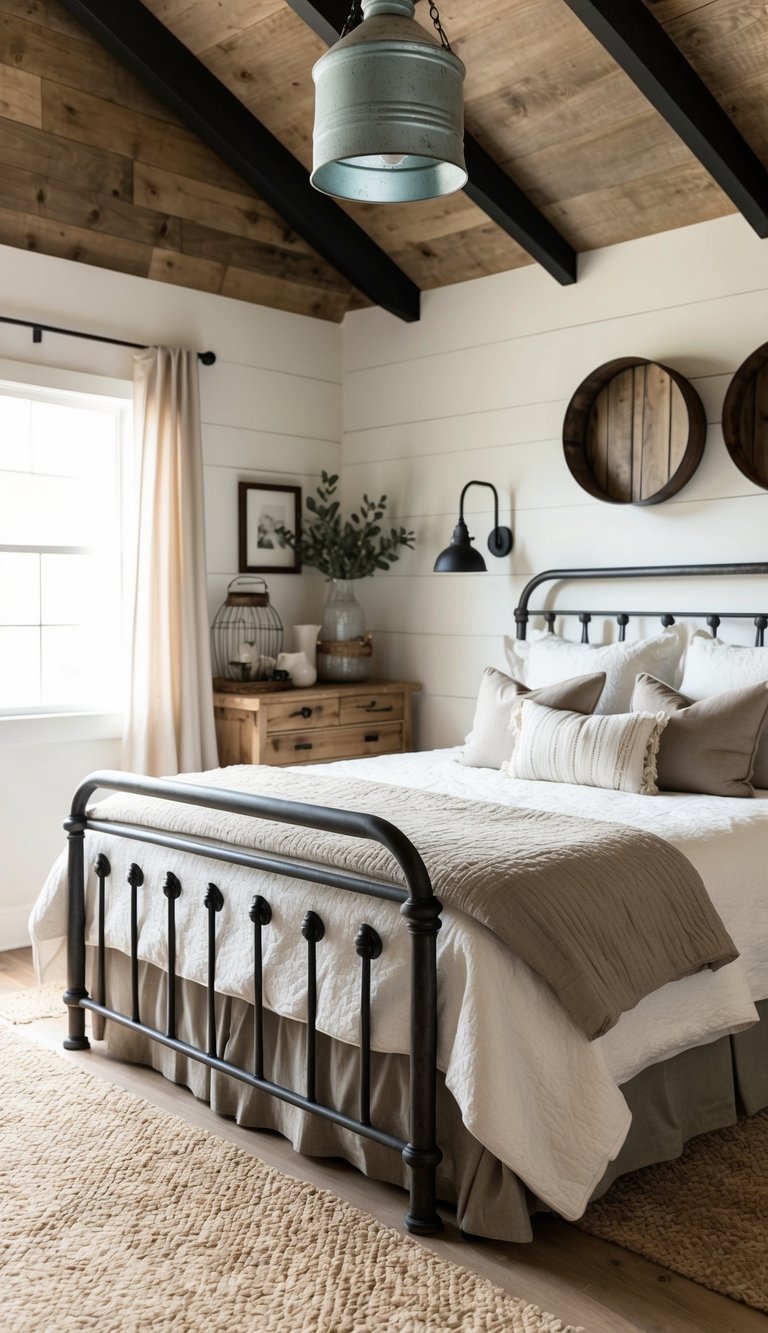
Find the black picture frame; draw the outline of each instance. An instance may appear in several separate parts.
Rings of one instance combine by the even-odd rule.
[[[301,536],[301,516],[302,494],[300,486],[255,482],[238,482],[238,495],[239,573],[296,574],[302,572],[299,554],[286,544],[274,531],[275,527],[284,526],[294,533],[298,542]]]

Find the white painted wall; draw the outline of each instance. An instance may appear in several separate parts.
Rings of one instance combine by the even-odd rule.
[[[76,328],[143,343],[160,343],[215,350],[218,363],[200,370],[206,497],[206,530],[210,616],[223,601],[227,582],[237,573],[237,484],[240,479],[282,482],[313,489],[322,468],[338,470],[340,455],[341,394],[340,331],[332,324],[0,246],[0,314]],[[26,916],[50,864],[62,845],[61,823],[76,783],[91,770],[119,765],[118,722],[114,719],[0,719],[0,950],[26,943]],[[51,335],[35,346],[28,331],[0,325],[0,377],[45,381],[66,371],[98,376],[106,393],[132,378],[132,353],[128,350]],[[269,577],[271,597],[286,626],[318,618],[325,591],[321,577],[311,573],[299,576]]]
[[[416,742],[422,747],[456,743],[470,726],[479,678],[486,663],[504,666],[502,636],[514,633],[513,608],[529,575],[556,566],[768,559],[768,494],[746,480],[728,458],[719,424],[723,397],[732,372],[754,348],[768,339],[768,246],[737,216],[583,255],[578,285],[562,289],[539,268],[532,267],[427,293],[420,323],[406,326],[376,308],[353,313],[345,319],[343,476],[349,502],[364,492],[389,494],[391,515],[418,532],[418,545],[389,572],[361,585],[368,625],[375,635],[377,671],[423,681]],[[608,359],[633,354],[668,363],[690,378],[705,403],[709,428],[704,459],[691,483],[673,499],[655,507],[615,506],[593,500],[573,481],[562,458],[561,429],[568,398],[587,373]],[[432,575],[434,557],[449,542],[462,485],[473,477],[494,482],[503,497],[502,522],[512,522],[517,543],[512,558],[500,561],[487,556],[488,574],[467,576]],[[724,589],[715,608],[703,588],[689,585],[665,593],[672,605],[723,610],[731,602],[754,610],[767,599],[753,587]],[[472,532],[482,550],[492,523],[487,491],[476,488],[467,496]],[[632,606],[655,605],[652,592],[639,588]],[[615,588],[602,604],[614,605]]]

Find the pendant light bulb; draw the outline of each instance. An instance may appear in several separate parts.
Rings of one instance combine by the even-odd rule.
[[[414,20],[414,0],[362,0],[363,21],[341,38],[316,64],[312,72],[316,88],[313,167],[310,182],[319,191],[345,199],[379,203],[405,202],[443,196],[463,188],[467,180],[463,148],[463,64],[450,49],[433,4],[435,32],[426,30]]]

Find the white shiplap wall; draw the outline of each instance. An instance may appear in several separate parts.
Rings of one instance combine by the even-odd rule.
[[[768,559],[768,494],[745,480],[727,456],[718,422],[729,377],[749,352],[768,339],[768,250],[741,218],[732,217],[582,255],[578,285],[563,289],[535,267],[426,293],[420,323],[405,326],[377,309],[355,312],[345,320],[343,473],[346,496],[353,503],[363,491],[389,494],[391,516],[416,530],[419,543],[389,572],[361,585],[368,623],[375,635],[377,671],[421,679],[417,739],[421,748],[457,742],[469,727],[481,669],[488,663],[504,666],[503,635],[514,634],[513,610],[522,586],[534,572],[555,566],[758,560]],[[704,459],[691,483],[673,499],[655,507],[614,506],[593,500],[572,480],[563,460],[560,429],[569,397],[586,374],[601,363],[627,354],[669,363],[691,379],[705,404],[709,428]],[[494,482],[502,498],[502,522],[512,522],[516,548],[510,560],[487,559],[487,575],[440,576],[430,573],[435,556],[449,542],[462,485],[473,477]],[[687,585],[663,594],[674,606],[725,610],[730,602],[755,609],[768,599],[754,588],[727,586],[713,603],[701,587]],[[482,550],[492,521],[487,490],[469,492],[470,529]],[[660,594],[634,587],[632,606],[658,605]],[[616,603],[615,589],[602,604]]]
[[[218,363],[200,370],[205,476],[207,562],[211,616],[223,600],[227,583],[237,572],[237,481],[266,480],[313,488],[322,468],[338,469],[340,457],[341,390],[340,331],[327,323],[0,246],[0,313],[142,342],[214,349]],[[61,822],[74,788],[86,772],[119,764],[119,745],[109,721],[91,724],[82,735],[75,724],[35,720],[27,724],[0,720],[0,843],[3,853],[3,874],[0,878],[0,950],[26,942],[25,919],[51,862],[62,846]],[[0,361],[5,375],[46,377],[48,367],[103,377],[106,392],[112,381],[132,378],[132,353],[124,349],[46,335],[41,345],[32,344],[30,332],[0,325]],[[286,625],[318,618],[325,590],[318,575],[269,577],[272,598]]]

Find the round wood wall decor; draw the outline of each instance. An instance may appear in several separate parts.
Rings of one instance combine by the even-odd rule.
[[[581,383],[569,402],[564,421],[563,440],[565,458],[572,476],[591,496],[610,503],[657,504],[678,492],[692,477],[702,457],[706,433],[706,419],[701,399],[685,377],[666,366],[642,358],[628,357],[614,360],[596,369]]]
[[[736,371],[727,390],[723,408],[722,425],[726,446],[733,461],[742,473],[756,485],[768,490],[768,342],[755,350]]]

